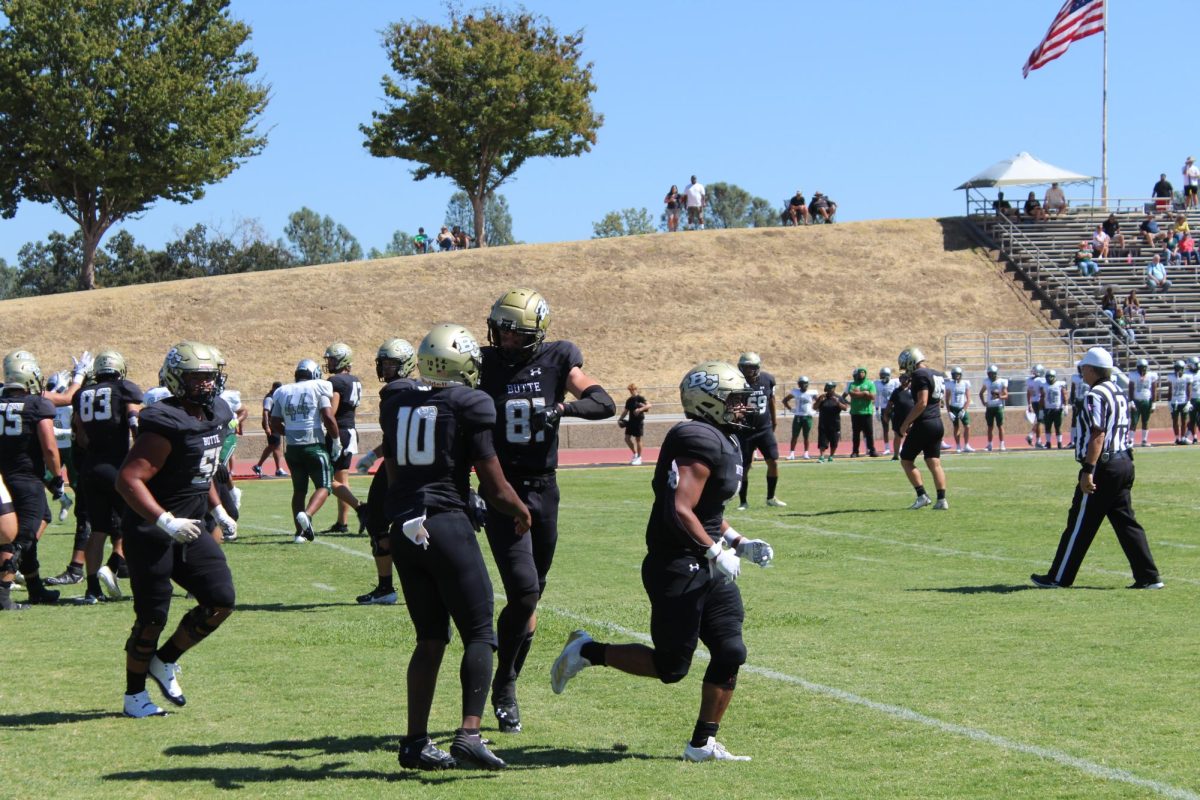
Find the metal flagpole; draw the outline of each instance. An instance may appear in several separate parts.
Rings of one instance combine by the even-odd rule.
[[[1103,82],[1102,105],[1102,204],[1107,211],[1108,190],[1107,171],[1107,123],[1108,119],[1107,106],[1108,45],[1107,38],[1108,27],[1107,20],[1107,0],[1102,0],[1103,14]]]

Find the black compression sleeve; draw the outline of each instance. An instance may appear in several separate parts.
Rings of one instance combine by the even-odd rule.
[[[600,385],[596,384],[585,389],[580,399],[565,404],[563,415],[595,420],[605,419],[614,416],[616,407],[614,401]]]

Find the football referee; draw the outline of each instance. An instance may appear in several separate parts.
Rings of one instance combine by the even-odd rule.
[[[1078,364],[1084,383],[1089,387],[1073,433],[1076,456],[1081,465],[1077,485],[1065,528],[1048,575],[1031,575],[1032,582],[1039,588],[1070,587],[1102,520],[1107,517],[1130,564],[1134,580],[1131,589],[1159,589],[1163,587],[1143,529],[1137,522],[1131,502],[1131,488],[1134,482],[1133,454],[1128,445],[1129,414],[1128,399],[1112,380],[1114,364],[1111,354],[1103,348],[1093,347]]]

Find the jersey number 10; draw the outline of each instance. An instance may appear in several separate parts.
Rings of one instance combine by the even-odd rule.
[[[435,426],[437,415],[437,408],[433,406],[422,406],[417,408],[403,407],[398,410],[397,417],[396,446],[396,460],[398,465],[426,466],[435,463]]]

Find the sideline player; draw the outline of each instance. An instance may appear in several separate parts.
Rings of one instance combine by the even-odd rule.
[[[1158,373],[1150,370],[1147,358],[1137,360],[1135,373],[1130,376],[1129,398],[1132,402],[1130,434],[1134,436],[1140,420],[1141,428],[1141,447],[1150,447],[1148,439],[1148,425],[1156,404],[1158,393]]]
[[[348,344],[339,342],[329,345],[324,354],[327,369],[330,375],[329,381],[333,389],[332,408],[337,423],[342,446],[341,456],[333,461],[333,481],[335,485],[345,486],[345,492],[354,495],[348,484],[350,466],[354,456],[358,451],[358,438],[355,422],[356,410],[361,400],[363,388],[361,380],[352,374],[352,351]],[[336,522],[326,531],[333,533],[345,533],[349,531],[348,516],[351,509],[358,511],[359,503],[352,504],[343,499],[340,492],[338,497]]]
[[[615,403],[606,390],[582,371],[583,357],[578,347],[568,340],[545,341],[551,318],[547,302],[537,291],[514,288],[495,301],[487,319],[489,346],[482,349],[481,389],[493,398],[496,408],[495,445],[505,476],[532,513],[532,526],[527,535],[515,530],[509,516],[489,509],[486,530],[491,550],[502,579],[507,601],[497,620],[498,649],[492,701],[501,733],[522,730],[515,686],[536,631],[536,607],[544,592],[558,537],[559,490],[556,480],[559,417],[572,416],[595,420],[609,418],[615,415]],[[578,399],[563,403],[568,393]]]
[[[876,404],[882,431],[882,438],[885,448],[882,455],[893,455],[892,438],[892,432],[893,426],[891,418],[892,409],[889,402],[892,394],[900,385],[899,380],[892,377],[892,370],[885,366],[880,369],[878,379],[874,381],[876,393]]]
[[[986,370],[986,378],[982,383],[979,395],[981,403],[985,406],[985,418],[987,429],[987,443],[986,450],[990,453],[993,449],[993,428],[997,431],[999,450],[1002,452],[1006,450],[1004,434],[1004,409],[1008,396],[1008,378],[999,378],[997,365],[991,363]]]
[[[946,478],[940,462],[941,445],[944,429],[940,414],[940,402],[945,392],[943,375],[926,366],[925,357],[919,348],[912,346],[902,351],[898,358],[898,367],[911,375],[910,388],[915,404],[901,425],[901,432],[905,437],[900,453],[901,464],[909,481],[915,489],[917,497],[909,510],[916,510],[932,504],[935,511],[949,509],[946,497]],[[914,460],[918,454],[922,454],[933,478],[937,495],[936,504],[929,498]]]
[[[745,352],[740,355],[737,366],[750,385],[753,413],[747,417],[746,425],[737,429],[743,465],[742,485],[739,490],[739,510],[748,510],[748,479],[756,450],[762,454],[766,467],[767,505],[782,507],[788,505],[775,497],[778,480],[778,447],[775,435],[777,416],[774,392],[776,384],[774,376],[761,370],[761,359],[757,353]]]
[[[1173,373],[1167,377],[1169,392],[1169,398],[1170,412],[1175,445],[1186,445],[1187,425],[1190,403],[1191,381],[1185,373],[1186,366],[1184,360],[1176,360],[1173,364]]]
[[[492,441],[496,410],[491,398],[477,390],[482,354],[473,336],[462,326],[442,323],[427,334],[417,352],[424,384],[396,387],[380,405],[392,546],[416,640],[407,673],[407,731],[399,746],[399,763],[404,768],[434,770],[455,766],[459,761],[492,771],[507,764],[487,749],[480,732],[495,648],[492,586],[468,511],[472,465],[494,515],[503,515],[517,536],[529,533],[531,513],[504,477]],[[462,717],[448,754],[430,741],[428,723],[440,667],[453,621],[464,648],[459,674],[462,685]]]
[[[1110,521],[1133,573],[1132,589],[1161,589],[1163,585],[1149,547],[1144,529],[1137,522],[1131,502],[1131,489],[1134,483],[1134,465],[1126,434],[1129,426],[1127,397],[1112,380],[1114,364],[1111,354],[1099,347],[1090,348],[1079,364],[1084,381],[1090,388],[1085,397],[1085,408],[1079,419],[1075,452],[1080,468],[1068,519],[1048,574],[1031,574],[1032,583],[1040,588],[1065,588],[1071,585],[1102,521],[1106,518]]]
[[[287,477],[288,473],[282,469],[281,454],[282,441],[280,436],[273,432],[270,420],[274,394],[283,384],[279,381],[275,381],[262,401],[262,415],[261,426],[266,437],[266,442],[257,463],[251,469],[258,478],[264,478],[262,467],[268,458],[272,458],[275,465],[275,477]]]
[[[653,407],[640,393],[636,384],[630,383],[627,388],[630,395],[618,420],[618,426],[623,429],[625,442],[632,452],[630,465],[637,466],[642,465],[642,440],[644,433],[645,413]]]
[[[215,347],[187,340],[169,350],[160,374],[172,396],[142,409],[139,419],[139,432],[117,476],[116,488],[127,505],[122,522],[136,617],[126,644],[126,684],[124,714],[136,718],[166,715],[165,711],[150,699],[145,687],[147,675],[154,679],[169,702],[182,707],[187,701],[177,680],[180,657],[216,630],[232,613],[236,599],[231,573],[219,543],[205,530],[216,526],[207,520],[209,510],[221,506],[213,482],[223,438],[234,413],[217,395],[223,382],[223,359]],[[198,604],[183,616],[169,640],[160,647],[157,643],[166,625],[173,592],[172,581],[187,591]]]
[[[1026,382],[1027,407],[1029,412],[1033,414],[1034,419],[1031,430],[1027,434],[1026,439],[1027,443],[1037,449],[1043,449],[1041,438],[1044,406],[1043,397],[1045,369],[1042,364],[1036,364],[1031,370]],[[1047,436],[1047,447],[1050,441]]]
[[[791,389],[783,400],[783,407],[793,414],[792,430],[788,460],[794,460],[797,441],[803,435],[803,459],[810,459],[809,448],[809,438],[813,426],[814,406],[817,395],[816,391],[808,389],[810,381],[808,376],[801,375],[797,382],[797,388]],[[883,438],[887,441],[886,430]]]
[[[687,761],[750,761],[750,756],[734,756],[716,738],[722,718],[733,696],[739,669],[748,656],[742,634],[745,612],[736,581],[743,558],[762,567],[770,565],[774,551],[765,541],[745,539],[723,519],[724,508],[739,486],[741,461],[736,440],[731,436],[755,408],[746,378],[730,364],[712,361],[697,365],[684,376],[679,392],[687,420],[672,427],[661,447],[652,483],[654,501],[646,529],[647,554],[642,563],[642,583],[650,599],[652,648],[642,644],[601,644],[584,631],[573,631],[551,669],[551,690],[561,695],[568,681],[588,666],[607,666],[635,676],[655,678],[667,684],[680,682],[689,672],[697,642],[702,641],[712,656],[703,677],[699,715],[682,757]]]
[[[1087,393],[1087,388],[1080,373],[1080,367],[1076,366],[1075,372],[1071,375],[1069,399],[1071,406],[1071,439],[1066,446],[1073,448],[1078,427],[1078,419],[1083,412],[1084,400]]]
[[[1046,450],[1051,447],[1051,430],[1054,430],[1057,449],[1063,449],[1062,432],[1062,420],[1067,391],[1067,385],[1057,380],[1057,370],[1051,369],[1046,372],[1044,384],[1042,388],[1043,398],[1043,419],[1046,444]]]
[[[1190,408],[1188,426],[1190,442],[1194,444],[1200,444],[1200,432],[1198,428],[1200,424],[1200,357],[1194,356],[1188,359],[1188,375],[1190,379],[1189,395],[1190,399]]]
[[[951,380],[945,383],[945,406],[952,422],[956,453],[972,453],[975,449],[970,445],[969,424],[969,411],[971,382],[963,377],[963,370],[960,366],[956,366],[951,369]]]

